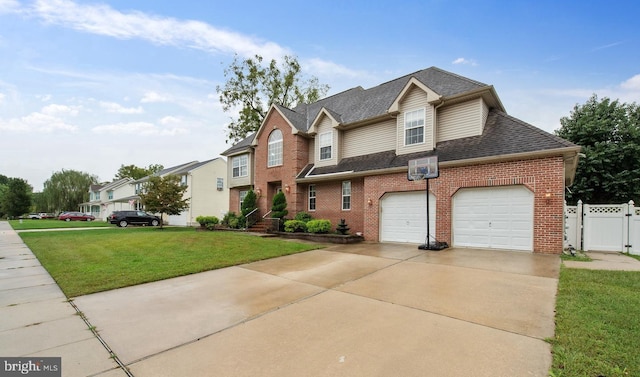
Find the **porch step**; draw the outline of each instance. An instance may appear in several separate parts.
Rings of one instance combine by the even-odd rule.
[[[258,233],[268,233],[268,229],[270,228],[270,224],[264,221],[260,220],[247,229],[248,231]]]

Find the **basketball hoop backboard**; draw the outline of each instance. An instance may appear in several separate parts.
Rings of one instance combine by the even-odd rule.
[[[427,157],[418,159],[410,160],[408,164],[408,180],[415,181],[425,179],[436,178],[439,176],[438,161],[438,157],[436,156]]]

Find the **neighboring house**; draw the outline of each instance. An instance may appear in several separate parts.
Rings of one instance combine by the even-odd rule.
[[[220,218],[227,212],[229,197],[229,191],[225,184],[225,178],[227,173],[226,161],[220,157],[203,162],[193,161],[161,170],[153,175],[162,177],[170,175],[176,175],[180,177],[182,184],[187,186],[184,197],[189,199],[189,208],[179,215],[168,216],[164,219],[170,225],[178,225],[189,226],[197,224],[196,217],[201,216],[216,216]],[[84,212],[90,212],[97,218],[106,219],[111,212],[119,210],[143,209],[139,195],[150,176],[136,180],[125,178],[102,186],[92,185],[90,189],[90,202],[80,204],[80,210]]]
[[[424,243],[426,239],[426,182],[407,180],[408,161],[422,157],[437,156],[439,160],[439,178],[431,179],[429,196],[431,241],[436,239],[455,247],[490,248],[555,253],[562,252],[564,223],[563,211],[565,187],[573,182],[580,147],[508,115],[493,87],[437,68],[433,67],[404,76],[369,89],[357,87],[310,104],[300,104],[291,110],[275,104],[271,107],[258,131],[222,153],[228,157],[228,177],[230,192],[229,211],[239,212],[240,204],[249,189],[256,191],[260,213],[268,216],[274,194],[280,190],[285,193],[290,219],[299,211],[309,212],[314,218],[330,219],[334,226],[344,218],[352,232],[362,232],[367,241]]]

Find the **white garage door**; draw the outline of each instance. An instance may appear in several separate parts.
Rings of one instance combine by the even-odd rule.
[[[474,247],[533,251],[533,192],[522,186],[508,186],[506,187],[477,188],[461,189],[455,194],[453,200],[453,245],[460,247]]]
[[[168,223],[169,225],[180,226],[185,226],[187,225],[188,215],[188,211],[183,211],[185,212],[182,212],[178,215],[169,215],[168,218]]]
[[[426,191],[419,191],[417,192],[411,192],[389,193],[385,194],[381,200],[381,205],[380,238],[382,242],[396,242],[417,243],[424,244],[426,241],[427,228],[426,217]],[[430,232],[432,236],[432,241],[434,240],[436,225],[436,204],[434,195],[430,194]]]

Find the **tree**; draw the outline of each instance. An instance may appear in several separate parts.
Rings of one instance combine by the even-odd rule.
[[[2,207],[2,212],[11,217],[17,217],[30,211],[31,205],[31,196],[32,188],[26,181],[20,178],[10,178],[4,192],[1,205]]]
[[[321,85],[315,76],[308,79],[301,77],[301,67],[296,57],[284,56],[284,63],[280,68],[275,60],[271,60],[268,66],[262,66],[263,58],[257,54],[255,57],[243,60],[236,56],[230,66],[223,71],[227,80],[224,87],[218,86],[216,87],[224,112],[233,111],[240,107],[238,120],[232,120],[228,127],[229,128],[228,141],[236,142],[244,138],[251,133],[257,131],[269,108],[273,104],[278,104],[288,108],[294,107],[298,103],[308,103],[315,102],[329,91],[329,85]]]
[[[117,173],[114,178],[114,181],[119,180],[125,178],[131,178],[137,180],[142,178],[153,174],[160,171],[164,168],[163,165],[157,164],[152,164],[145,168],[139,167],[133,164],[128,166],[123,165],[119,168]]]
[[[598,204],[622,203],[632,200],[640,203],[640,131],[640,109],[636,103],[619,103],[618,100],[613,101],[605,97],[600,101],[595,94],[584,104],[575,106],[569,117],[564,117],[560,120],[561,128],[556,131],[557,135],[581,146],[585,156],[580,159],[577,169],[574,183],[567,194],[567,202],[574,205],[579,199],[586,203]]]
[[[256,201],[257,201],[257,197],[253,190],[249,190],[246,195],[241,205],[241,209],[242,221],[244,222],[243,226],[248,226],[253,225],[248,223],[249,219],[247,217],[253,210],[257,208]]]
[[[163,214],[172,215],[177,215],[189,207],[188,200],[182,198],[188,186],[181,185],[180,177],[172,175],[164,177],[151,176],[145,185],[145,192],[140,194],[141,201],[147,211],[158,213],[162,219]],[[162,229],[162,221],[160,227]]]
[[[283,223],[282,221],[288,213],[286,197],[282,191],[273,196],[272,202],[271,215],[273,218],[277,218],[281,220],[279,223],[282,225]]]
[[[52,212],[56,213],[67,210],[77,209],[79,204],[89,200],[89,193],[90,185],[98,183],[98,177],[88,173],[72,170],[64,170],[54,173],[48,180],[44,182],[44,187],[42,193],[43,198],[41,202],[46,203],[45,212]]]

